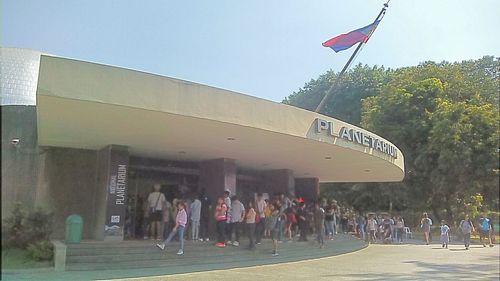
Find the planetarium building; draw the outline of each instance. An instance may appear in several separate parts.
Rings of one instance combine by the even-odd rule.
[[[143,201],[157,182],[168,199],[193,196],[203,190],[213,201],[227,189],[247,202],[258,193],[270,194],[283,193],[314,200],[319,194],[319,182],[400,182],[405,175],[403,154],[394,144],[371,132],[344,122],[310,111],[214,87],[133,70],[54,56],[27,49],[1,48],[2,174],[2,217],[8,216],[16,202],[51,209],[55,213],[54,237],[64,237],[64,220],[71,214],[79,214],[84,220],[83,239],[104,240],[134,237],[142,219]]]

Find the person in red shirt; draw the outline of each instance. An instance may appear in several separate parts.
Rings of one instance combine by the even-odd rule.
[[[215,211],[215,216],[217,232],[217,242],[214,246],[221,247],[225,247],[225,241],[226,237],[225,229],[227,221],[227,206],[224,202],[224,198],[220,197],[219,196],[217,203],[217,205]]]
[[[293,236],[292,238],[293,233],[292,229],[294,228],[297,223],[295,208],[294,206],[289,206],[285,211],[285,212],[287,216],[286,225],[286,229],[285,234],[288,235],[288,240],[289,242],[293,241]]]

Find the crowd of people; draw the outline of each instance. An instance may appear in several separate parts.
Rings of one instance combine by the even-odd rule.
[[[326,240],[333,240],[338,233],[350,234],[371,243],[402,243],[407,233],[405,222],[401,215],[392,216],[388,213],[368,213],[364,215],[349,208],[343,207],[334,200],[322,199],[315,202],[305,202],[303,198],[292,198],[281,193],[275,194],[268,198],[261,194],[257,194],[256,198],[241,203],[239,196],[233,195],[227,190],[213,204],[203,191],[199,196],[192,195],[183,200],[175,199],[170,203],[160,191],[160,185],[155,185],[146,202],[148,217],[144,238],[158,241],[157,247],[164,250],[170,241],[176,237],[180,242],[179,256],[184,254],[184,239],[209,242],[209,224],[214,222],[217,235],[214,246],[223,248],[229,245],[239,247],[241,234],[248,238],[247,249],[254,249],[265,239],[272,239],[272,256],[278,256],[278,243],[297,241],[308,241],[308,236],[313,235],[320,248],[324,247]],[[488,237],[491,245],[494,238],[493,224],[490,219],[482,217],[477,225],[481,235],[481,244]],[[469,248],[471,234],[475,229],[474,225],[467,217],[460,222],[459,228],[464,237],[465,248]],[[420,226],[424,235],[424,242],[430,243],[432,220],[425,212],[422,217]],[[440,226],[442,247],[448,247],[451,228],[443,220]]]
[[[262,239],[272,239],[272,256],[278,256],[278,244],[284,242],[301,241],[309,241],[308,236],[313,234],[320,248],[324,247],[326,239],[333,240],[338,231],[348,232],[348,221],[343,225],[342,210],[334,200],[324,200],[317,202],[307,202],[302,198],[293,198],[280,193],[274,194],[268,198],[259,193],[254,200],[247,200],[244,205],[236,195],[231,195],[228,189],[213,205],[203,191],[200,196],[189,196],[184,200],[174,199],[171,203],[166,200],[158,185],[154,185],[154,190],[150,193],[146,202],[147,221],[144,238],[160,241],[156,246],[164,250],[170,241],[177,237],[180,242],[180,248],[177,254],[182,255],[184,251],[184,239],[189,238],[195,241],[210,241],[208,234],[208,226],[213,220],[217,234],[217,238],[214,245],[223,248],[229,245],[240,247],[240,234],[245,234],[248,239],[247,249],[254,249],[262,243]]]

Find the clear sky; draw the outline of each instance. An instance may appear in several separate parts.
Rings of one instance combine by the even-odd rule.
[[[308,81],[331,69],[339,72],[355,48],[338,53],[323,47],[321,43],[337,35],[365,26],[373,21],[385,2],[381,0],[350,0],[346,1],[316,0],[295,1],[291,0],[217,0],[179,1],[71,0],[1,0],[1,46],[31,48],[55,55],[140,70],[223,88],[279,102]],[[500,56],[500,0],[392,0],[384,19],[355,62],[391,67],[410,66],[423,61],[459,61],[479,58],[485,55]]]

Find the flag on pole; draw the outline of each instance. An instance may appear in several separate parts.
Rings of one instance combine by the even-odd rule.
[[[358,43],[366,43],[368,40],[371,34],[375,29],[380,21],[379,19],[373,23],[364,27],[355,30],[348,33],[339,35],[321,44],[325,47],[330,47],[336,52],[342,51],[347,49]]]

